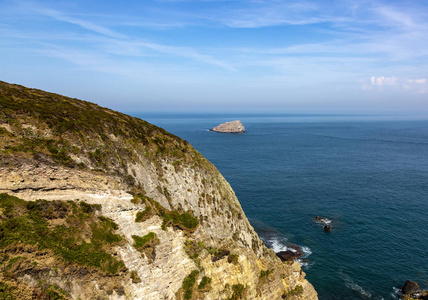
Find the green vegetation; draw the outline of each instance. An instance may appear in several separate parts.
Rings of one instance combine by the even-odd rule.
[[[239,256],[238,254],[229,254],[228,259],[228,263],[231,263],[236,265],[238,264],[238,260]]]
[[[267,269],[269,270],[264,271],[266,270],[261,270],[260,273],[259,278],[261,279],[269,276],[273,271],[273,269]]]
[[[201,281],[198,286],[198,289],[203,289],[207,286],[206,285],[211,283],[211,278],[207,277],[208,276],[203,276],[202,280]]]
[[[151,216],[151,212],[152,208],[149,206],[148,206],[142,211],[138,211],[136,217],[135,222],[142,222],[146,220],[147,220],[148,217]]]
[[[145,254],[150,264],[154,259],[156,255],[155,252],[155,246],[159,244],[160,242],[159,238],[157,236],[154,232],[151,232],[146,235],[142,237],[134,235],[132,235],[134,242],[133,246],[140,252]]]
[[[224,248],[217,249],[217,248],[205,246],[203,242],[199,241],[198,242],[189,239],[185,241],[184,246],[185,244],[185,250],[188,255],[196,264],[199,268],[201,262],[199,256],[203,249],[207,250],[211,257],[212,262],[214,262],[224,258],[224,257],[228,256],[228,262],[230,263],[237,264],[239,255],[235,254],[230,254],[230,251]]]
[[[118,225],[106,217],[97,217],[93,214],[100,207],[82,202],[78,205],[72,202],[50,201],[41,200],[30,202],[5,194],[0,194],[0,205],[3,217],[0,223],[0,249],[4,249],[11,245],[16,245],[21,243],[36,246],[39,250],[48,249],[68,263],[74,263],[82,266],[93,267],[110,274],[116,274],[125,268],[124,263],[115,259],[107,250],[116,244],[122,241],[122,237],[114,232]],[[57,218],[66,220],[64,225],[50,226],[48,220]],[[86,236],[90,236],[90,242],[85,241]],[[13,263],[15,257],[10,259],[8,263]]]
[[[218,261],[219,260],[230,254],[230,251],[226,249],[223,248],[219,249],[209,247],[208,250],[212,256],[212,262]]]
[[[193,289],[195,282],[196,284],[196,279],[199,274],[199,271],[197,270],[193,270],[188,276],[184,278],[182,285],[182,289],[184,290],[184,299],[191,299],[192,297]]]
[[[7,284],[1,281],[0,282],[0,299],[9,300],[14,300],[16,299],[13,294],[13,290],[14,288]]]
[[[288,291],[285,295],[286,296],[290,296],[301,295],[303,292],[303,286],[299,285],[298,285],[292,290]]]
[[[164,221],[163,222],[162,227],[165,231],[167,225],[170,224],[180,227],[182,229],[194,229],[197,227],[198,223],[198,219],[194,217],[189,213],[187,212],[181,213],[181,214],[175,211],[169,211],[162,215]]]
[[[198,267],[199,268],[201,269],[201,260],[199,257],[200,254],[202,250],[206,248],[206,247],[201,241],[197,242],[193,240],[187,240],[184,242],[185,248],[185,250],[187,254],[195,263]]]
[[[142,237],[134,235],[132,235],[132,237],[134,240],[134,245],[133,245],[136,249],[140,249],[144,247],[147,243],[153,240],[158,240],[156,233],[152,232],[151,232],[146,235]]]
[[[60,300],[70,299],[68,293],[66,292],[57,285],[56,284],[52,285],[48,285],[46,282],[42,281],[39,284],[40,290],[37,296],[38,299]]]
[[[232,286],[233,295],[227,300],[235,300],[242,299],[242,298],[244,295],[245,286],[242,284],[236,284]]]
[[[131,173],[128,169],[126,162],[134,162],[143,156],[154,161],[161,157],[168,157],[177,171],[184,164],[191,166],[203,166],[213,169],[212,165],[186,141],[179,138],[167,132],[163,129],[136,118],[104,108],[92,103],[21,86],[0,82],[0,123],[5,123],[9,125],[13,134],[4,128],[0,128],[0,150],[0,155],[7,153],[17,155],[21,153],[31,154],[39,159],[41,153],[49,156],[56,162],[71,168],[87,168],[82,162],[78,164],[71,158],[75,155],[91,162],[91,168],[98,169],[116,175],[122,175],[124,179]],[[141,191],[135,182],[129,182],[137,191]]]
[[[130,272],[130,276],[131,278],[133,283],[140,283],[141,281],[141,280],[136,271],[135,272],[134,270]]]
[[[151,198],[146,196],[142,194],[136,194],[131,201],[135,204],[144,202],[146,206],[145,210],[137,213],[136,222],[144,221],[149,215],[156,214],[160,216],[163,219],[162,228],[164,231],[168,225],[172,225],[177,227],[183,230],[192,231],[198,226],[199,222],[197,218],[192,216],[189,212],[180,213],[176,211],[171,211],[167,209],[162,206],[156,201]]]

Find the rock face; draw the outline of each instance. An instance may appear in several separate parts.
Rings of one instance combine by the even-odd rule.
[[[412,281],[408,280],[407,280],[403,287],[402,286],[402,290],[401,288],[403,294],[412,294],[416,293],[421,292],[421,290],[418,284]]]
[[[244,133],[245,131],[245,129],[243,125],[240,120],[236,120],[234,121],[228,122],[221,124],[216,127],[212,128],[211,130],[216,132],[231,133]]]
[[[428,299],[428,290],[421,290],[421,289],[417,283],[409,280],[407,280],[401,289],[402,295],[400,298],[405,300],[418,299],[422,299],[424,300]]]
[[[0,82],[0,194],[0,292],[3,297],[13,299],[44,299],[43,295],[65,299],[281,299],[317,299],[317,294],[297,262],[283,262],[263,244],[248,221],[231,187],[213,165],[185,141],[145,121],[103,108],[91,103],[16,85]]]

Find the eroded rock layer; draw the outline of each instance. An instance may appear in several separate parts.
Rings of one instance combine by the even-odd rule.
[[[185,141],[145,121],[103,108],[91,103],[16,85],[0,82],[0,233],[0,295],[12,299],[43,299],[53,295],[61,299],[317,299],[317,295],[297,262],[282,262],[273,251],[265,247],[249,223],[231,187],[213,165]]]

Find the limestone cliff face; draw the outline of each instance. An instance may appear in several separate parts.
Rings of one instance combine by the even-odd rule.
[[[64,299],[244,299],[317,299],[317,295],[297,263],[282,263],[272,250],[266,248],[249,223],[232,189],[216,168],[186,142],[146,122],[82,101],[19,86],[0,82],[0,192],[29,201],[40,199],[82,202],[101,208],[94,212],[97,216],[111,219],[117,226],[114,232],[122,237],[121,242],[111,243],[105,250],[126,267],[110,274],[78,261],[68,261],[55,250],[45,250],[39,245],[33,252],[46,251],[43,270],[22,263],[17,265],[18,257],[34,260],[34,255],[25,249],[36,245],[9,244],[0,250],[5,265],[15,270],[12,277],[8,275],[11,271],[4,266],[0,281],[18,298],[30,298],[40,291],[40,280],[63,291]],[[28,212],[22,208],[15,208],[15,215],[6,212],[4,207],[0,219],[4,223],[17,216],[23,216]],[[68,217],[49,219],[51,229],[70,224],[71,208]],[[135,236],[146,237],[151,235],[157,237],[138,249]],[[88,225],[82,235],[82,240],[95,238],[88,230],[99,225]],[[101,222],[94,217],[87,217],[94,222]]]

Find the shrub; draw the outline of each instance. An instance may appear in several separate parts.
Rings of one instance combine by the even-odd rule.
[[[132,237],[134,240],[134,244],[133,246],[137,249],[143,248],[147,243],[154,239],[157,239],[157,237],[156,233],[152,232],[151,232],[146,235],[142,237],[134,235],[132,235]]]
[[[291,290],[286,294],[289,295],[299,295],[303,293],[303,286],[299,285],[298,285],[292,290]]]
[[[273,271],[273,269],[267,269],[269,270],[264,271],[266,270],[261,270],[260,273],[259,278],[261,279],[270,275]]]
[[[203,289],[205,288],[207,284],[211,283],[211,278],[210,278],[206,276],[204,276],[198,286],[198,289]]]
[[[152,208],[149,206],[148,206],[142,211],[138,211],[136,217],[135,222],[142,222],[144,221],[150,216]]]
[[[236,264],[234,265],[238,264],[238,261],[239,255],[235,254],[230,254],[228,257],[228,261],[227,259],[228,263],[229,263]]]
[[[232,296],[229,300],[234,300],[241,299],[243,297],[243,293],[245,289],[245,286],[242,284],[236,284],[232,286],[233,295]]]
[[[100,207],[81,202],[78,206],[72,202],[53,201],[49,202],[41,200],[34,202],[29,202],[4,194],[0,194],[0,207],[11,212],[19,210],[19,214],[11,215],[9,219],[3,219],[0,225],[0,249],[4,249],[10,245],[23,243],[36,246],[40,249],[48,249],[67,262],[96,268],[113,275],[125,268],[123,261],[119,261],[106,251],[108,245],[121,241],[123,237],[113,232],[118,226],[111,220],[104,217],[96,218],[92,212]],[[66,224],[50,227],[47,220],[53,216],[66,218]],[[90,234],[91,242],[82,242],[84,236],[88,234],[87,228],[91,229]]]
[[[189,275],[185,277],[182,284],[182,288],[184,291],[184,299],[191,299],[193,287],[196,282],[196,279],[199,274],[199,271],[197,270],[193,270]]]

